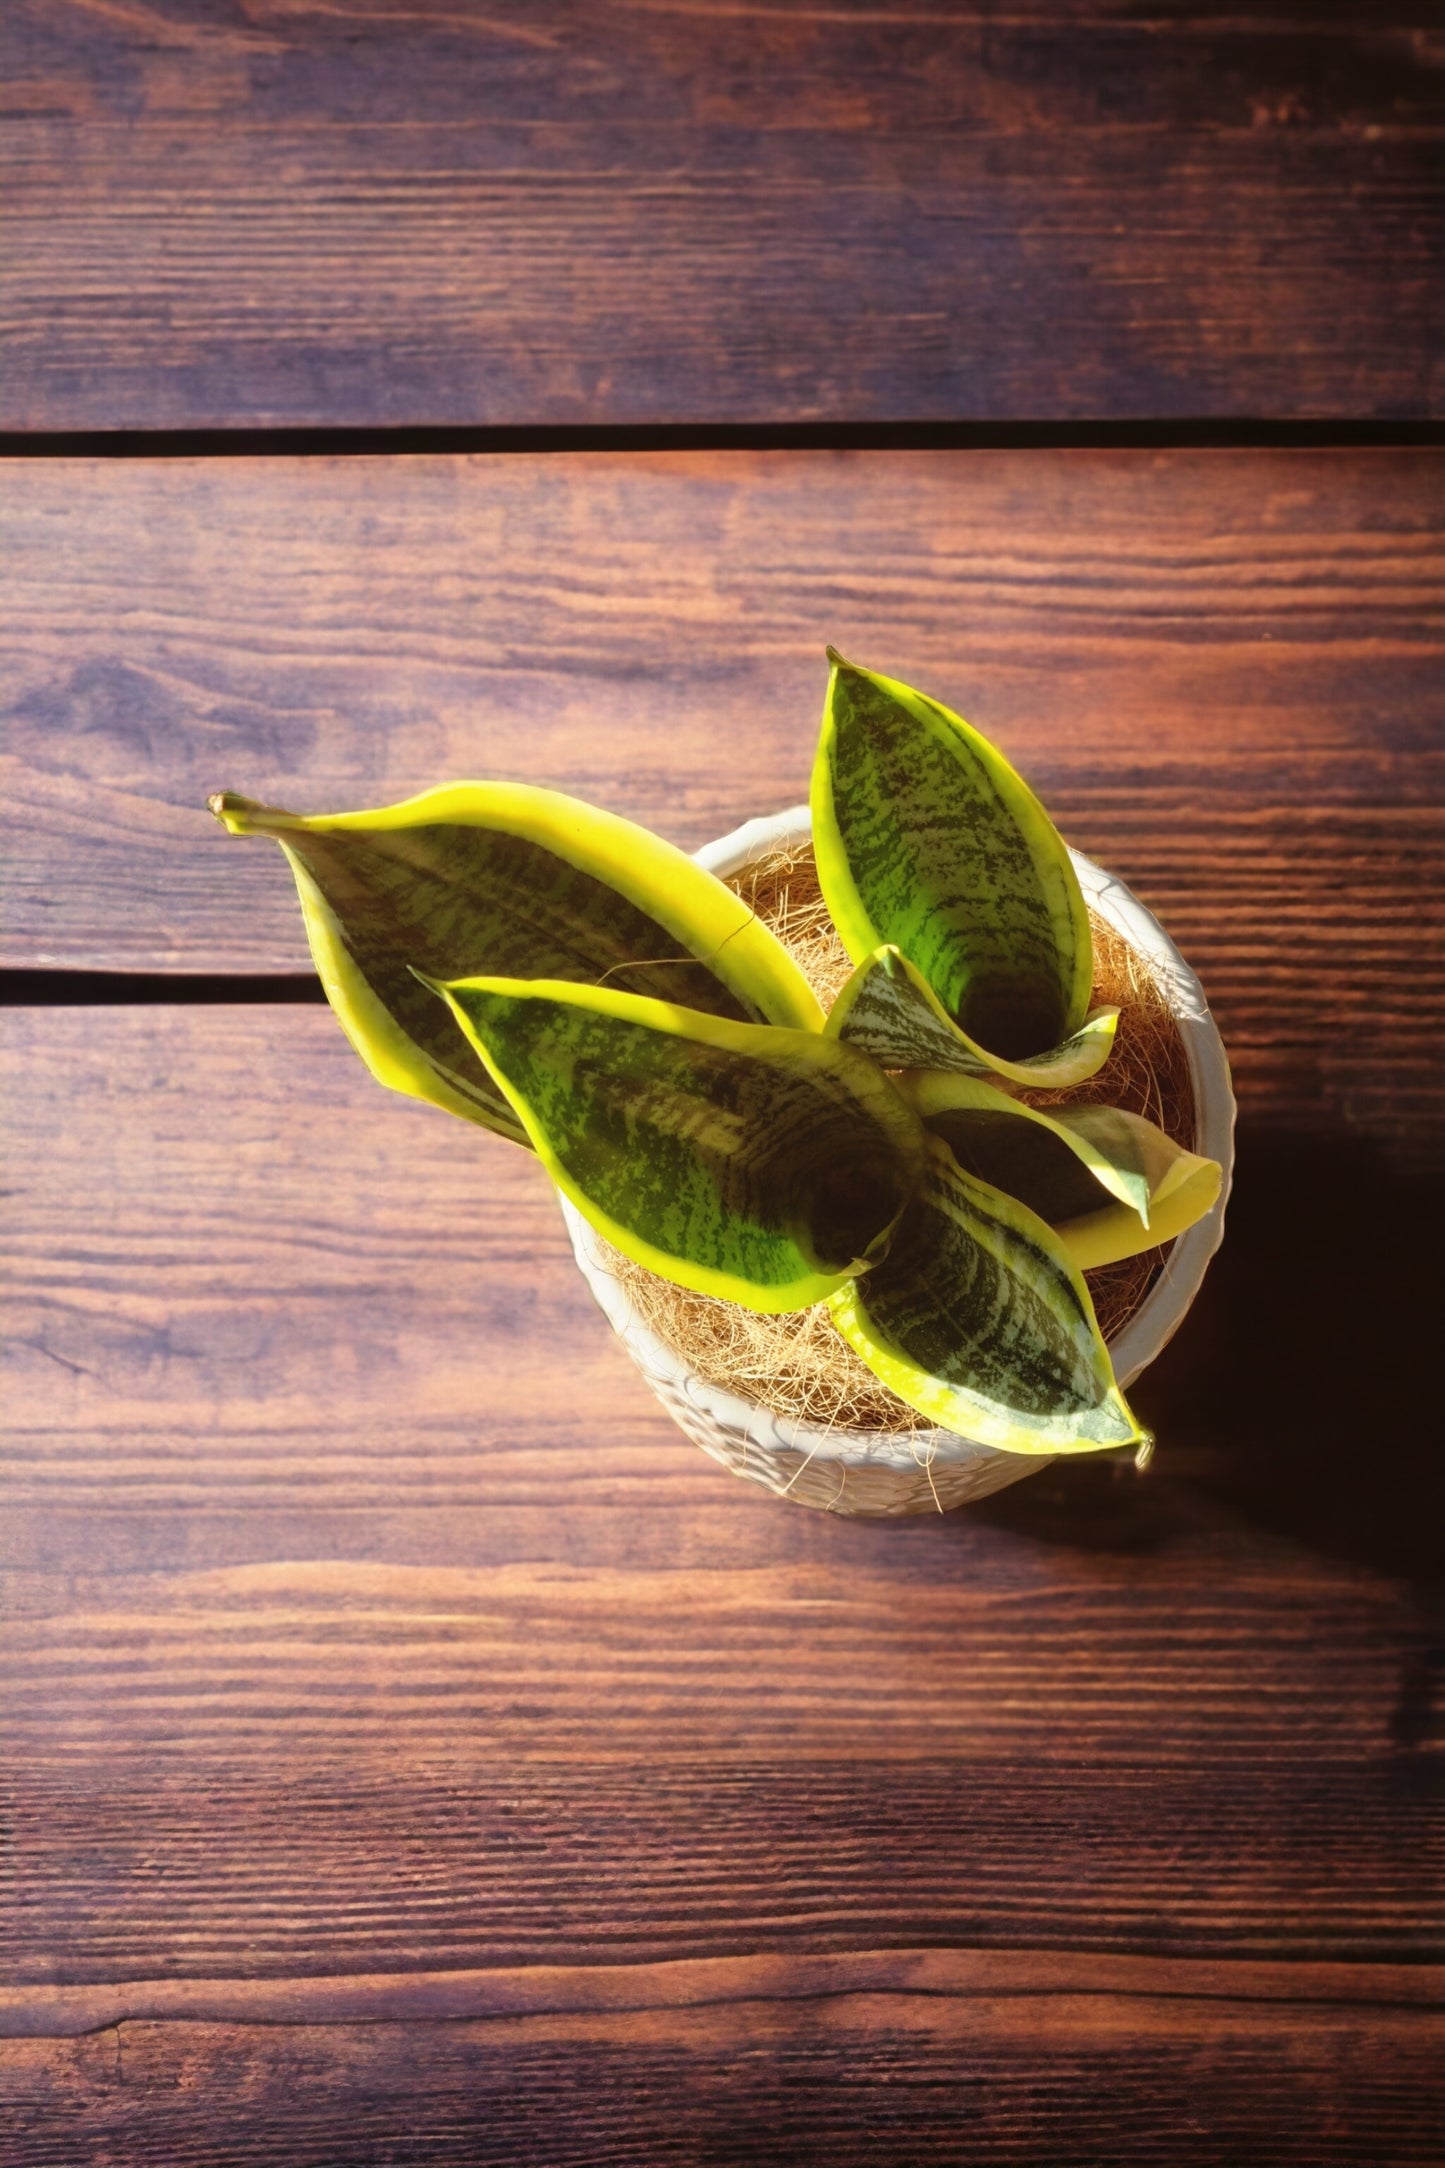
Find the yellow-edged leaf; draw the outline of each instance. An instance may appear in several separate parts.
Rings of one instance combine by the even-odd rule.
[[[1183,1153],[1151,1193],[1149,1226],[1145,1229],[1129,1207],[1115,1203],[1061,1225],[1058,1230],[1060,1241],[1081,1270],[1095,1269],[1172,1241],[1206,1216],[1218,1201],[1223,1174],[1216,1161]]]
[[[1073,1035],[1044,1054],[1008,1061],[985,1048],[953,1022],[924,976],[895,946],[884,944],[861,961],[836,998],[825,1025],[826,1034],[858,1047],[887,1069],[929,1069],[976,1076],[997,1075],[1034,1088],[1061,1088],[1085,1081],[1102,1067],[1112,1048],[1119,1011],[1109,1006],[1093,1012]]]
[[[268,834],[281,844],[294,871],[312,952],[329,999],[353,1044],[379,1081],[527,1142],[525,1130],[447,1011],[412,974],[445,980],[487,973],[606,984],[738,1019],[816,1031],[823,1021],[815,996],[784,948],[738,897],[679,850],[632,823],[559,793],[515,784],[465,783],[434,790],[395,806],[359,813],[301,817],[223,792],[210,799],[211,809],[233,834]]]
[[[1003,1450],[1033,1455],[1089,1452],[1138,1444],[1144,1436],[1119,1390],[1082,1276],[1046,1223],[1016,1201],[961,1170],[941,1139],[932,1139],[927,1175],[898,1225],[885,1259],[830,1298],[834,1318],[844,1337],[873,1371],[903,1400],[943,1428]]]
[[[830,648],[831,671],[811,790],[814,848],[823,895],[855,964],[886,944],[901,950],[971,1042],[990,1050],[989,1070],[1050,1052],[1083,1027],[1092,989],[1092,938],[1088,913],[1067,849],[1036,797],[999,752],[957,715],[907,685],[844,661]]]
[[[901,1076],[896,1081],[934,1134],[943,1137],[963,1170],[1018,1199],[1051,1225],[1074,1263],[1083,1270],[1115,1261],[1169,1241],[1210,1211],[1218,1195],[1222,1174],[1217,1162],[1189,1152],[1140,1115],[1101,1104],[1034,1109],[973,1078],[931,1071]]]
[[[564,1195],[621,1251],[677,1284],[767,1313],[794,1310],[821,1300],[880,1254],[923,1169],[927,1143],[920,1120],[873,1063],[817,1033],[746,1024],[607,989],[486,977],[438,987]]]

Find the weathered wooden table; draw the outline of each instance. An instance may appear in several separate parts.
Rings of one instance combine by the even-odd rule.
[[[12,13],[3,496],[5,1353],[0,2161],[6,2166],[499,2164],[1436,2162],[1441,2159],[1439,1262],[1445,981],[1445,455],[1429,446],[1442,222],[1440,43],[1427,13],[1136,24],[1125,10],[957,18],[940,12],[311,6],[42,8]],[[379,803],[466,773],[550,781],[695,844],[803,794],[830,640],[947,698],[1006,745],[1074,840],[1158,909],[1202,975],[1234,1060],[1242,1118],[1231,1232],[1195,1313],[1135,1396],[1162,1443],[1150,1472],[1054,1468],[964,1514],[884,1526],[787,1507],[713,1468],[658,1413],[587,1298],[538,1167],[497,1139],[375,1089],[319,1001],[280,854],[227,841],[203,810],[217,786],[317,809]],[[475,437],[221,440],[144,433],[284,424],[590,425],[593,450]],[[606,432],[650,420],[689,427],[666,451]]]

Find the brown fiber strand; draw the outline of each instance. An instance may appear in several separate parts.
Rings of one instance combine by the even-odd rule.
[[[933,1427],[886,1388],[836,1332],[826,1304],[781,1316],[766,1316],[679,1288],[612,1250],[608,1259],[645,1324],[684,1356],[703,1381],[818,1427],[905,1432]],[[1094,1004],[1117,1006],[1121,1015],[1112,1055],[1101,1074],[1074,1089],[1020,1093],[1038,1107],[1101,1100],[1147,1116],[1178,1142],[1192,1146],[1194,1130],[1192,1094],[1184,1045],[1157,980],[1146,961],[1105,921],[1091,913],[1094,942]],[[852,969],[819,890],[811,847],[806,843],[764,858],[728,883],[779,936],[827,1009]],[[1085,1274],[1105,1339],[1114,1339],[1150,1291],[1168,1251],[1162,1247]]]

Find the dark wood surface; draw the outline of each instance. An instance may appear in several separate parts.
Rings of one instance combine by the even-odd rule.
[[[1246,1113],[1260,1122],[1438,1169],[1445,1153],[1445,738],[1445,453],[1383,450],[1207,453],[789,453],[11,465],[0,517],[4,762],[0,775],[0,964],[174,972],[297,972],[310,962],[279,852],[226,838],[203,809],[221,786],[314,811],[383,803],[448,778],[481,773],[549,782],[628,813],[688,847],[805,796],[830,641],[949,700],[1006,746],[1078,846],[1120,873],[1163,916],[1202,974],[1228,1040]]]
[[[12,0],[3,13],[5,251],[0,269],[0,428],[233,427],[242,423],[484,424],[1230,416],[1438,417],[1445,220],[1445,44],[1436,0],[1199,10],[1119,4],[735,6],[500,0],[475,11],[452,0],[68,5]]]
[[[322,1010],[181,1006],[8,1012],[4,1088],[9,1199],[5,1682],[10,1910],[0,2063],[13,2161],[688,2161],[1119,2160],[1431,2161],[1437,2136],[1441,1963],[1436,1455],[1428,1410],[1391,1351],[1427,1329],[1431,1282],[1412,1271],[1407,1226],[1433,1202],[1417,1183],[1379,1190],[1343,1236],[1329,1166],[1246,1130],[1234,1231],[1190,1324],[1137,1390],[1164,1443],[1149,1476],[1085,1465],[1045,1472],[969,1513],[879,1526],[784,1506],[710,1466],[656,1411],[588,1301],[536,1165],[498,1141],[376,1090]],[[1321,1300],[1352,1318],[1360,1388],[1317,1361]]]
[[[0,2168],[689,2168],[1117,2163],[1437,2168],[1445,2153],[1438,1249],[1445,1186],[1444,454],[1334,450],[8,461],[0,491],[0,1300]],[[1422,421],[1441,416],[1445,43],[1434,1],[1163,11],[1135,5],[457,5],[455,0],[20,0],[0,12],[0,431],[511,425]],[[881,1526],[785,1506],[700,1456],[652,1403],[585,1294],[546,1183],[524,1154],[372,1085],[322,1006],[225,998],[257,972],[304,994],[310,969],[280,854],[224,838],[201,808],[218,785],[319,809],[377,803],[467,772],[545,780],[629,812],[687,846],[804,795],[829,639],[955,703],[1016,757],[1071,837],[1154,905],[1202,973],[1234,1060],[1242,1124],[1228,1240],[1188,1321],[1134,1395],[1161,1442],[1151,1471],[1057,1466],[965,1513]]]
[[[1430,1370],[1438,1292],[1442,459],[1351,452],[17,464],[7,494],[5,963],[170,973],[176,1000],[3,1011],[5,1925],[0,2007],[0,2163],[535,2163],[1436,2161],[1442,2098],[1440,1462]],[[1135,1391],[1161,1446],[1153,1469],[1053,1468],[971,1511],[894,1526],[830,1519],[736,1482],[687,1445],[649,1399],[586,1296],[537,1165],[508,1145],[374,1087],[323,1007],[188,1001],[187,975],[306,969],[280,854],[224,838],[199,803],[219,783],[319,806],[369,802],[466,771],[524,775],[599,796],[690,844],[804,790],[829,635],[955,699],[1023,762],[1073,836],[1141,888],[1199,963],[1235,1056],[1243,1122],[1229,1239],[1184,1330]]]
[[[700,2007],[675,2007],[666,1984],[642,2008],[470,2021],[302,2025],[130,2024],[112,2034],[15,2044],[14,2141],[27,2168],[73,2168],[77,2127],[98,2133],[103,2159],[148,2168],[199,2168],[199,2164],[385,2162],[389,2168],[512,2168],[518,2161],[570,2168],[693,2168],[693,2164],[870,2162],[956,2168],[956,2164],[1149,2162],[1153,2168],[1240,2161],[1422,2168],[1439,2161],[1438,2134],[1418,2106],[1438,2082],[1440,2026],[1420,2008],[1271,2006],[1244,1994],[1192,2001],[1167,1985],[1156,1995],[1081,1989],[828,1991],[811,1978],[755,1981],[705,1988]]]

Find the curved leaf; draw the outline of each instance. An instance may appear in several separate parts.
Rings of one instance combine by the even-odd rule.
[[[923,1169],[927,1142],[917,1115],[869,1061],[815,1033],[743,1024],[636,996],[571,984],[477,978],[435,988],[448,1002],[559,1186],[603,1235],[632,1258],[681,1285],[768,1313],[799,1309],[822,1299],[880,1254]]]
[[[303,818],[223,792],[208,803],[233,834],[269,833],[281,844],[294,870],[312,952],[328,996],[352,1042],[379,1081],[527,1142],[524,1128],[449,1015],[412,973],[448,980],[485,972],[592,983],[668,997],[705,1012],[808,1029],[822,1025],[817,999],[783,947],[734,893],[678,850],[636,825],[559,793],[512,784],[458,784],[371,812]]]
[[[974,1041],[1008,1062],[1043,1054],[1074,1035],[1084,1022],[1092,989],[1092,938],[1087,909],[1066,847],[1036,798],[1001,754],[958,716],[908,686],[846,662],[830,648],[831,673],[811,791],[814,844],[821,889],[850,956],[856,963],[884,944],[896,945],[936,994],[946,1014]]]
[[[944,1138],[961,1169],[1024,1203],[1053,1227],[1067,1253],[1081,1270],[1113,1262],[1171,1240],[1213,1208],[1222,1178],[1217,1162],[1190,1153],[1141,1116],[1104,1105],[1034,1109],[973,1079],[928,1071],[896,1080],[933,1133]]]
[[[1207,1215],[1218,1201],[1223,1175],[1218,1162],[1181,1151],[1175,1163],[1166,1169],[1151,1192],[1147,1231],[1127,1207],[1117,1203],[1069,1221],[1058,1229],[1060,1241],[1081,1270],[1091,1270],[1174,1240]]]
[[[871,1369],[903,1400],[940,1425],[977,1441],[1018,1453],[1051,1455],[1122,1447],[1144,1438],[1119,1390],[1084,1281],[1046,1224],[1026,1208],[960,1169],[941,1140],[933,1139],[925,1179],[899,1224],[887,1256],[873,1271],[840,1290],[830,1303],[840,1332]]]
[[[992,1054],[953,1023],[920,971],[894,945],[880,947],[860,963],[839,993],[824,1026],[826,1033],[858,1048],[888,1069],[930,1069],[972,1075],[998,1075],[1034,1088],[1060,1088],[1077,1084],[1097,1073],[1111,1052],[1119,1011],[1109,1006],[1093,1012],[1078,1031],[1048,1053],[1013,1062]]]

